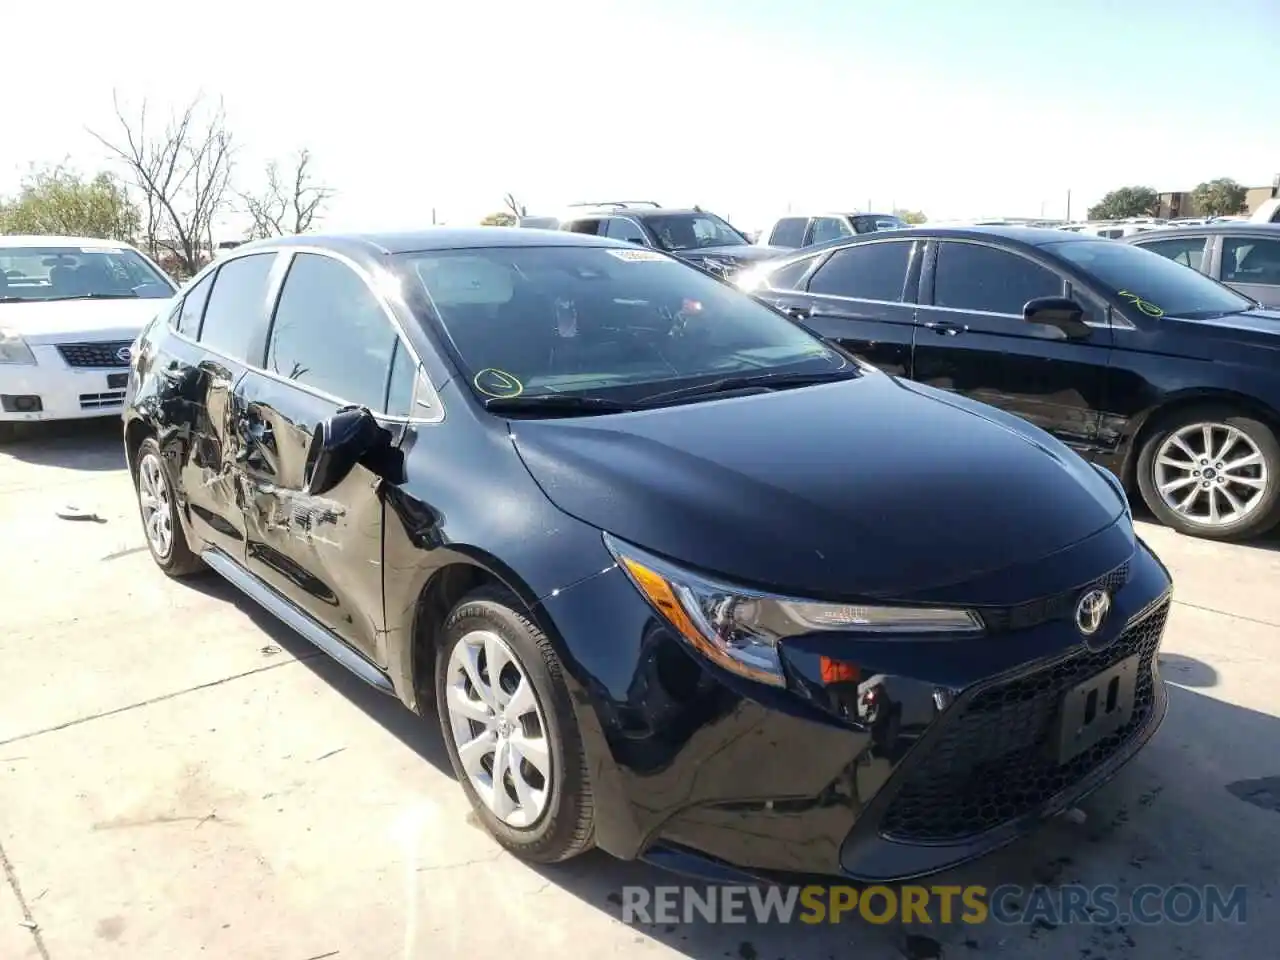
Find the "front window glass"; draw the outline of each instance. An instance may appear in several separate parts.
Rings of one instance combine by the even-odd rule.
[[[1071,240],[1044,245],[1046,252],[1054,253],[1088,273],[1117,300],[1150,317],[1170,316],[1193,319],[1201,319],[1245,311],[1254,306],[1251,301],[1197,272],[1155,253],[1130,244],[1120,244],[1102,240]]]
[[[575,395],[603,396],[634,403],[664,391],[712,379],[772,373],[823,374],[843,370],[858,372],[851,361],[781,315],[731,287],[662,254],[644,249],[563,246],[444,250],[401,255],[402,271],[423,283],[472,388],[481,399]]]
[[[663,248],[672,251],[681,251],[711,247],[744,245],[749,243],[746,237],[726,222],[713,214],[703,213],[689,213],[645,217],[646,226],[658,237]]]
[[[0,300],[11,301],[90,299],[168,299],[174,295],[175,289],[169,280],[135,251],[129,248],[84,246],[80,247],[0,247]]]

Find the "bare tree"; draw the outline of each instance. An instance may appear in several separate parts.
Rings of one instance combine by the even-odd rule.
[[[515,198],[514,194],[508,192],[504,197],[504,203],[506,207],[516,219],[527,215],[527,208]]]
[[[221,100],[210,109],[200,94],[181,111],[172,113],[161,130],[149,129],[147,105],[144,99],[134,118],[127,115],[117,95],[112,95],[120,131],[115,139],[90,131],[127,170],[129,181],[142,194],[146,248],[156,257],[168,252],[181,272],[189,276],[200,269],[213,245],[213,222],[227,204],[234,146]]]
[[[275,161],[268,162],[266,169],[266,183],[261,193],[240,193],[244,208],[251,218],[250,239],[261,239],[274,236],[305,233],[317,222],[327,201],[334,195],[334,191],[315,182],[310,166],[312,158],[308,149],[301,149],[291,161],[291,172],[282,175],[279,164]]]

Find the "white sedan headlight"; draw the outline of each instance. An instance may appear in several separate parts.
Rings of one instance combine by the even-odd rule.
[[[691,646],[720,666],[747,678],[777,686],[786,685],[778,648],[781,639],[815,633],[834,632],[878,638],[932,639],[982,633],[983,623],[976,613],[964,609],[830,603],[777,596],[741,588],[688,571],[605,533],[605,544],[637,588]]]
[[[0,363],[34,365],[36,361],[33,353],[26,343],[16,332],[0,327]]]

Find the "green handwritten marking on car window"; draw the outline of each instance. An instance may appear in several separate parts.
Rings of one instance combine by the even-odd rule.
[[[1126,290],[1120,290],[1118,295],[1128,300],[1138,309],[1145,314],[1154,318],[1159,318],[1165,315],[1163,309],[1155,304],[1145,300],[1138,295]]]
[[[490,397],[506,399],[517,397],[523,393],[525,387],[518,378],[508,372],[494,368],[487,368],[478,372],[473,379],[474,386],[480,392]]]

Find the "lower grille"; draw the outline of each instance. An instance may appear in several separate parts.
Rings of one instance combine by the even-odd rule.
[[[83,394],[79,395],[79,402],[81,409],[94,409],[105,408],[122,405],[124,401],[125,391],[107,391],[109,392]]]
[[[1152,669],[1169,610],[1168,600],[1127,629],[1115,643],[1103,651],[1087,651],[1032,673],[982,690],[953,717],[940,721],[948,725],[920,763],[908,771],[903,786],[891,802],[880,827],[887,838],[911,842],[953,842],[977,835],[1034,812],[1112,757],[1149,719],[1155,700]],[[1062,696],[1078,684],[1136,654],[1140,657],[1132,714],[1127,724],[1063,765],[1058,764],[1051,753]]]
[[[56,347],[68,365],[76,367],[110,368],[130,366],[130,359],[127,352],[132,345],[132,341],[106,341],[99,342],[60,344]]]

